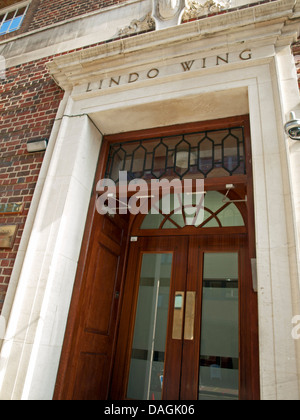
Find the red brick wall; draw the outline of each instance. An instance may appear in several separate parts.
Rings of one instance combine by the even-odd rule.
[[[27,154],[26,144],[28,140],[36,139],[49,138],[59,104],[63,96],[63,92],[57,86],[49,75],[45,65],[52,57],[47,58],[6,69],[5,80],[0,79],[0,204],[23,202],[24,206],[22,213],[17,215],[0,215],[0,225],[16,224],[18,228],[14,244],[12,249],[0,249],[0,314],[1,314],[5,297],[30,206],[43,159],[44,153]],[[32,5],[31,24],[23,28],[22,32],[35,29],[104,7],[116,3],[120,3],[127,0],[33,0]],[[14,36],[15,32],[0,38]]]
[[[27,154],[26,142],[31,139],[49,138],[58,107],[63,95],[63,93],[49,76],[45,64],[50,58],[45,59],[12,68],[6,70],[6,78],[0,81],[0,203],[20,202],[24,203],[24,208],[22,213],[18,215],[5,216],[0,214],[0,224],[18,224],[17,235],[12,249],[0,249],[0,314],[2,309],[3,303],[28,212],[44,156],[44,153]]]
[[[55,23],[62,22],[68,19],[83,15],[91,12],[128,1],[129,0],[32,0],[23,22],[19,30],[3,35],[1,35],[1,41],[6,40],[25,33],[42,28]],[[3,7],[0,0],[0,9]]]
[[[28,29],[29,31],[37,29],[81,15],[104,8],[110,6],[122,3],[127,0],[41,0]]]

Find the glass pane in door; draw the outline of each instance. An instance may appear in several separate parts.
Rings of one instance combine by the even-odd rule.
[[[156,253],[154,254],[144,254],[143,257],[140,278],[138,299],[133,342],[130,366],[130,371],[127,392],[127,398],[142,400],[161,400],[164,369],[165,351],[167,327],[172,263],[172,254],[166,253]]]
[[[199,379],[199,394],[198,396],[200,400],[211,400],[238,399],[239,383],[239,314],[238,291],[238,253],[204,253],[203,282],[202,315],[201,324],[200,366]]]

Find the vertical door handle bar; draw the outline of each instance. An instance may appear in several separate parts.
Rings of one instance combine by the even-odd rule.
[[[194,291],[188,291],[186,294],[186,307],[185,316],[184,335],[184,339],[187,340],[192,340],[194,339],[194,335],[195,313],[195,308],[196,292]]]
[[[181,340],[182,338],[183,317],[184,313],[184,297],[185,293],[182,291],[177,291],[176,290],[175,295],[174,307],[173,320],[172,339]]]

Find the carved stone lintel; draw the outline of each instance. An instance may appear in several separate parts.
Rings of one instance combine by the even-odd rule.
[[[215,13],[227,10],[231,7],[231,0],[153,0],[153,10],[147,14],[143,19],[133,19],[129,25],[123,28],[118,31],[117,37],[127,36],[144,32],[156,29],[158,30],[172,26],[179,25],[184,20],[188,20],[201,17],[213,13]]]
[[[153,30],[155,29],[155,22],[152,16],[151,12],[150,12],[143,18],[139,20],[135,19],[131,21],[130,25],[127,26],[119,30],[117,36],[126,36],[143,32]]]
[[[204,16],[208,14],[215,13],[227,10],[231,7],[231,0],[187,0],[187,5],[184,12],[182,19],[185,20],[189,20],[194,18],[198,18]]]

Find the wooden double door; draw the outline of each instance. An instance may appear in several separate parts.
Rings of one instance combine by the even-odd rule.
[[[131,242],[116,349],[109,393],[111,399],[160,400],[158,399],[181,400],[259,399],[258,370],[257,313],[256,296],[252,288],[251,272],[246,234],[228,235],[143,237],[135,238],[135,242]]]
[[[85,264],[78,268],[78,281],[75,285],[54,397],[60,400],[151,399],[187,400],[198,399],[259,399],[257,296],[252,287],[251,268],[248,250],[248,238],[246,234],[227,234],[138,237],[128,243],[128,220],[119,214],[112,218],[95,214],[94,226],[84,258]]]

